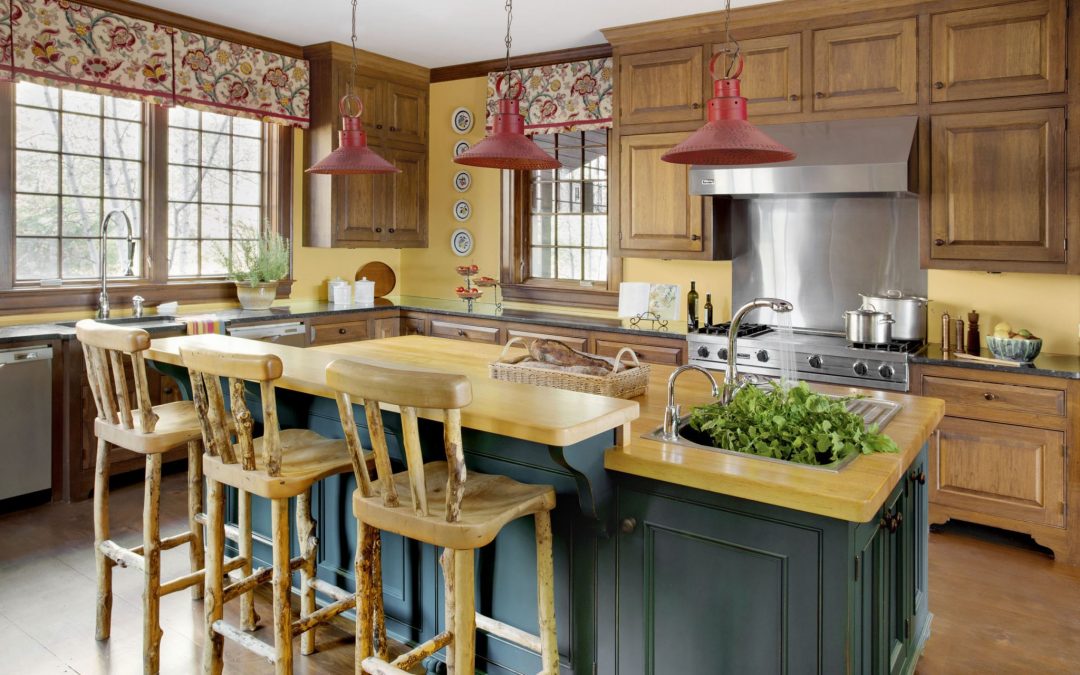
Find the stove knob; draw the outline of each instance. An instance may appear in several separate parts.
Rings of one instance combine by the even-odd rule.
[[[769,361],[769,354],[766,350],[762,349],[756,353],[756,357],[757,361],[764,363]]]
[[[811,355],[807,360],[809,365],[814,368],[819,369],[822,367],[823,363],[822,358],[818,355]]]
[[[880,376],[885,379],[891,379],[894,374],[894,369],[890,365],[886,364],[882,364],[878,369]]]
[[[700,346],[697,350],[698,356],[702,358],[707,358],[710,354],[710,350],[705,346]]]
[[[868,367],[866,363],[859,361],[861,362],[856,362],[853,366],[853,370],[856,375],[862,376],[866,375],[868,371]]]
[[[720,348],[717,352],[717,357],[719,360],[726,361],[728,358],[728,348]]]

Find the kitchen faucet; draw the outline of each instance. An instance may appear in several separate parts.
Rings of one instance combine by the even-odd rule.
[[[665,410],[662,433],[665,441],[677,441],[679,437],[679,428],[681,423],[680,414],[680,407],[675,403],[674,396],[676,380],[680,374],[689,370],[701,371],[709,380],[712,387],[712,396],[716,399],[720,394],[720,389],[714,377],[708,370],[696,365],[690,364],[681,366],[671,373],[668,381],[667,404]]]
[[[739,327],[745,315],[754,309],[767,308],[779,313],[785,313],[793,310],[793,305],[788,301],[777,298],[756,298],[738,309],[733,316],[728,329],[727,366],[721,400],[721,405],[728,405],[739,390],[752,379],[740,375],[737,370],[737,354],[736,343]]]
[[[126,268],[123,276],[130,277],[134,276],[133,268],[135,247],[131,222],[127,214],[121,210],[113,210],[106,214],[101,224],[100,233],[100,256],[101,286],[96,317],[100,319],[108,319],[110,312],[110,307],[107,289],[107,232],[111,219],[115,215],[121,215],[126,226],[126,239],[128,247],[128,255]]]

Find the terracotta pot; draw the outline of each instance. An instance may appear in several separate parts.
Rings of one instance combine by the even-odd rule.
[[[279,282],[275,281],[259,283],[253,286],[248,282],[237,281],[236,284],[238,300],[243,308],[249,310],[264,310],[269,308],[276,297],[276,293]]]

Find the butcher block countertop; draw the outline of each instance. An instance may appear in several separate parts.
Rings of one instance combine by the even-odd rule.
[[[239,353],[272,353],[281,356],[285,372],[278,386],[321,396],[333,396],[325,384],[324,368],[331,361],[342,356],[381,363],[466,374],[473,384],[474,402],[462,411],[464,427],[552,445],[565,446],[620,427],[620,444],[606,451],[605,467],[610,470],[853,522],[866,522],[877,512],[942,419],[945,402],[936,399],[815,384],[813,389],[843,395],[858,393],[899,403],[903,407],[884,430],[902,450],[899,454],[878,454],[858,457],[838,472],[828,471],[672,444],[641,438],[661,425],[666,401],[666,382],[673,368],[654,364],[647,394],[630,401],[490,380],[487,365],[500,356],[501,346],[421,336],[406,336],[305,349],[215,335],[159,338],[152,342],[149,358],[179,365],[179,346],[189,341],[228,348]],[[700,373],[688,372],[680,377],[675,398],[686,410],[710,400],[708,383]]]

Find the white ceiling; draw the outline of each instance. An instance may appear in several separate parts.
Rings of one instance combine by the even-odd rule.
[[[497,58],[504,54],[505,13],[503,0],[358,0],[358,47],[429,67],[436,67]],[[725,6],[722,0],[517,0],[514,6],[513,54],[525,54],[602,43],[601,28],[720,10]],[[142,0],[148,4],[204,20],[300,45],[331,41],[349,43],[350,0]],[[770,0],[732,0],[732,7],[760,4]]]

